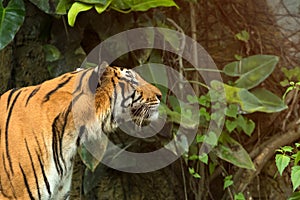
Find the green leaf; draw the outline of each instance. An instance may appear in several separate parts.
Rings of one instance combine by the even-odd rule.
[[[232,176],[233,175],[228,175],[230,176],[226,176],[224,179],[224,184],[223,188],[224,190],[232,185],[233,185]]]
[[[209,174],[212,175],[213,174],[215,170],[216,164],[212,162],[210,162],[209,165]]]
[[[234,200],[245,200],[245,198],[243,194],[244,193],[239,193],[234,195]]]
[[[293,150],[294,148],[290,146],[285,146],[280,148],[284,151],[282,152],[289,152],[289,153],[293,152]]]
[[[226,161],[231,163],[236,166],[243,168],[255,170],[254,164],[253,163],[249,155],[242,145],[236,141],[228,135],[223,135],[222,138],[223,142],[221,143],[216,147],[215,147],[214,151],[218,157]]]
[[[295,191],[300,185],[300,166],[293,166],[292,169],[291,176],[293,187],[293,191]]]
[[[281,98],[280,98],[271,92],[265,89],[261,88],[254,89],[251,93],[255,95],[263,105],[266,111],[267,110],[270,112],[279,112],[283,110],[288,108],[288,107]]]
[[[79,12],[90,10],[93,6],[93,5],[86,4],[84,3],[77,2],[73,3],[68,13],[68,22],[71,27],[73,27],[75,23],[76,18]]]
[[[211,83],[211,90],[221,91],[221,93],[223,89],[225,90],[226,98],[227,103],[234,104],[238,104],[242,110],[248,113],[259,112],[265,112],[267,113],[278,112],[287,108],[287,106],[278,101],[277,97],[272,97],[274,98],[274,102],[270,102],[269,98],[272,96],[270,92],[266,93],[266,97],[262,97],[263,93],[261,92],[264,90],[259,90],[255,92],[255,95],[243,88],[234,87],[223,83],[218,81],[213,80]]]
[[[208,95],[201,95],[198,102],[199,102],[199,104],[205,107],[209,107],[210,105],[210,99]]]
[[[290,161],[290,157],[286,156],[288,155],[281,154],[277,154],[275,157],[275,160],[277,168],[279,171],[279,172],[281,176],[284,170],[288,165]]]
[[[199,158],[199,156],[195,154],[192,155],[187,158],[190,160],[198,160]]]
[[[132,1],[130,5],[132,11],[146,11],[151,8],[162,7],[170,7],[174,6],[178,8],[179,8],[176,3],[172,0],[135,0],[137,1]]]
[[[234,104],[230,104],[225,110],[225,112],[226,116],[236,118],[238,113],[238,106]]]
[[[280,59],[276,56],[270,55],[256,55],[245,58],[241,59],[243,60],[233,62],[226,65],[223,70],[224,73],[229,76],[235,76],[240,78],[235,81],[236,88],[237,87],[243,88],[247,89],[250,89],[256,86],[266,79],[273,71],[275,67],[279,60]]]
[[[207,164],[208,164],[208,155],[204,153],[201,155],[199,155],[199,160],[204,163]]]
[[[229,132],[230,133],[237,127],[237,123],[234,119],[234,121],[231,121],[227,119],[225,123],[226,128]]]
[[[196,137],[196,142],[199,143],[204,141],[204,135],[199,135],[199,133]]]
[[[65,15],[71,6],[72,5],[72,1],[70,0],[59,0],[59,1],[56,8],[55,14]],[[46,1],[41,1],[39,0],[40,3],[44,2]]]
[[[240,114],[236,120],[237,123],[239,127],[241,127],[244,132],[249,136],[251,136],[251,135],[255,128],[255,123],[250,119],[251,120],[246,119],[241,115]]]
[[[250,37],[249,33],[245,30],[241,31],[241,32],[236,34],[235,37],[239,40],[246,42],[250,39]]]
[[[237,54],[235,54],[234,57],[236,60],[241,60],[243,57],[241,55]]]
[[[188,169],[190,174],[194,174],[195,172],[194,168],[189,167]]]
[[[204,142],[212,146],[216,146],[218,142],[218,138],[216,134],[217,133],[215,133],[211,131],[212,132],[209,132],[206,136],[205,134],[204,141]]]
[[[300,198],[300,190],[299,192],[295,192],[292,194],[293,195],[289,197],[288,200],[299,200]]]
[[[56,13],[56,9],[60,1],[61,0],[50,0],[52,1],[48,0],[30,0],[30,2],[37,6],[40,9],[45,12],[49,14],[54,14]]]
[[[100,4],[104,5],[108,3],[108,1],[106,0],[78,0],[76,1],[88,4]]]
[[[150,8],[163,7],[169,7],[174,6],[178,8],[177,4],[172,0],[134,0],[136,1],[130,0],[113,0],[111,4],[111,8],[116,10],[120,12],[127,13],[133,11],[146,11],[150,9]]]
[[[189,167],[188,170],[189,168],[189,173],[195,178],[201,178],[201,176],[196,172],[195,172],[194,168]]]
[[[179,36],[181,35],[174,34],[170,34],[170,30],[168,29],[158,29],[158,30],[163,36],[165,41],[167,41],[176,51],[180,50],[181,40],[177,38],[181,37]]]
[[[100,14],[106,10],[113,0],[110,0],[105,3],[107,4],[99,4],[99,3],[95,5],[95,8],[98,14]]]
[[[188,102],[193,103],[198,103],[198,97],[197,96],[187,95],[187,98]]]
[[[79,154],[81,159],[85,165],[86,165],[89,170],[94,171],[100,162],[101,161],[97,159],[84,147],[86,146],[80,146],[78,149],[78,154]]]
[[[53,45],[48,44],[46,45],[43,46],[44,53],[45,51],[46,60],[47,62],[51,62],[55,61],[59,59],[61,54],[60,55],[60,51]]]
[[[298,151],[295,155],[294,153],[295,158],[294,156],[294,165],[298,165],[298,164],[300,160],[300,151]]]
[[[3,7],[2,0],[0,0],[0,50],[4,48],[6,46],[12,41],[15,36],[15,35],[23,23],[25,15],[25,7],[23,1],[24,0],[10,0],[6,8]]]
[[[195,178],[200,179],[201,177],[198,173],[194,173],[193,176]]]

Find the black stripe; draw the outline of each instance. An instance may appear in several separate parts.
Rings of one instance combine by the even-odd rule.
[[[93,71],[89,78],[88,83],[90,91],[94,94],[96,90],[99,83],[99,78],[98,74],[94,71]]]
[[[68,107],[68,108],[64,114],[63,125],[61,130],[61,134],[59,136],[59,140],[60,154],[61,160],[62,160],[65,167],[65,170],[67,170],[66,168],[66,164],[63,156],[63,152],[62,148],[63,144],[63,139],[65,131],[66,126],[68,121],[68,117],[71,111],[72,107],[72,102],[71,102]]]
[[[114,94],[113,99],[114,97],[114,101],[113,106],[111,103],[111,122],[114,122],[114,113],[117,97],[116,84],[113,77],[112,79],[111,77],[111,81],[113,85],[113,90]]]
[[[12,112],[13,109],[16,102],[16,101],[21,93],[21,92],[20,90],[14,99],[11,106],[10,107],[8,114],[7,121],[6,119],[5,135],[6,152],[6,154],[9,164],[12,174],[14,174],[14,171],[13,170],[11,158],[9,152],[8,135],[8,130],[10,119]]]
[[[31,200],[34,200],[34,196],[33,198],[32,193],[30,190],[30,189],[26,176],[24,171],[20,163],[19,162],[19,166],[21,170],[23,177],[26,188],[29,196]]]
[[[121,103],[121,106],[124,107],[128,107],[130,105],[126,106],[125,106],[125,102],[129,99],[132,98],[132,95],[131,95],[127,97],[125,97],[125,83],[121,82],[119,82],[119,86],[121,87],[121,92],[123,99]],[[131,87],[133,87],[129,84],[126,84]]]
[[[12,183],[11,179],[10,174],[7,169],[6,166],[4,152],[2,155],[2,158],[4,170],[6,174],[9,181],[10,187],[11,187],[14,198],[16,199],[16,196],[14,188],[12,184]]]
[[[125,92],[124,94],[125,90],[125,83],[121,82],[118,82],[118,83],[121,88],[121,93],[124,100],[125,97]]]
[[[14,92],[15,92],[19,89],[13,88],[15,89],[12,89],[8,97],[7,104],[7,108],[5,109],[8,109],[11,98]]]
[[[77,138],[76,142],[77,148],[80,144],[80,141],[85,131],[85,126],[81,126],[79,131],[78,138]]]
[[[50,198],[51,196],[51,192],[50,185],[47,178],[45,171],[44,166],[41,160],[40,155],[36,154],[38,155],[38,158],[39,162],[43,177],[45,185],[46,185],[47,191],[49,195]]]
[[[75,91],[74,92],[74,93],[78,92],[81,88],[82,87],[82,83],[83,79],[87,73],[88,72],[91,70],[86,70],[84,71],[83,71],[80,77],[80,80],[78,85]]]
[[[70,81],[72,77],[68,77],[65,81],[57,85],[57,87],[52,90],[45,95],[43,102],[44,102],[48,101],[53,93],[54,93],[59,89],[65,85]]]
[[[31,93],[27,99],[25,106],[26,107],[30,99],[39,91],[40,87],[41,86],[37,87],[31,92]]]
[[[52,141],[52,145],[53,157],[58,174],[62,177],[62,166],[61,166],[58,154],[58,140],[59,140],[57,124],[58,123],[59,115],[54,119],[54,122],[52,124],[52,132],[53,134],[52,139],[53,137]]]
[[[137,97],[139,98],[134,99],[132,103],[133,104],[140,100],[142,98],[142,94]]]
[[[35,179],[36,186],[38,194],[38,199],[41,199],[40,189],[39,186],[38,179],[34,165],[34,160],[33,162],[32,156],[29,149],[27,142],[27,141],[28,140],[24,139],[25,141],[26,149],[30,159],[31,165]]]
[[[70,74],[76,74],[84,70],[85,69],[81,69],[76,71],[70,72]]]
[[[37,144],[39,152],[39,154],[43,155],[42,154],[42,150],[40,144],[36,135],[34,132],[35,131],[32,131],[35,136],[35,140]],[[45,148],[45,150],[46,150],[46,149]]]

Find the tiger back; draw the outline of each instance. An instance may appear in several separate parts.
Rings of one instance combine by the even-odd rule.
[[[97,140],[102,133],[109,133],[114,131],[122,121],[132,120],[139,125],[144,121],[152,120],[158,117],[158,106],[160,102],[161,94],[156,87],[148,83],[132,70],[124,68],[112,67],[107,66],[103,72],[103,66],[84,70],[68,73],[38,85],[11,90],[3,94],[0,98],[0,199],[68,199],[70,190],[74,158],[78,147],[89,140]],[[74,112],[74,104],[79,105],[79,115]],[[90,106],[94,108],[92,110],[86,109]],[[78,121],[83,124],[78,126]],[[94,84],[96,88],[90,86]]]

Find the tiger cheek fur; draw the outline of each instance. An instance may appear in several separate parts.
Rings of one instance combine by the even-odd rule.
[[[123,68],[107,67],[100,79],[98,77],[99,68],[94,68],[68,73],[54,79],[45,82],[40,85],[11,90],[3,94],[0,99],[0,199],[68,199],[71,182],[73,166],[73,160],[79,145],[84,144],[85,140],[97,139],[99,134],[112,132],[119,125],[117,121],[130,113],[131,118],[139,124],[143,121],[151,119],[157,115],[157,108],[161,94],[158,89],[145,81],[134,71]],[[82,123],[79,130],[75,122],[74,102],[81,105],[79,111]],[[96,74],[98,82],[95,91],[91,91],[90,82],[94,80]],[[85,93],[89,93],[94,99],[93,104],[86,98]],[[88,106],[94,106],[94,110],[88,110]],[[82,129],[86,130],[85,135],[81,135]]]

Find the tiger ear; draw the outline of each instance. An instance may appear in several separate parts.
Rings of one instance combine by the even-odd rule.
[[[107,62],[105,61],[103,61],[100,66],[95,67],[95,68],[91,75],[89,79],[89,85],[90,91],[92,91],[94,93],[101,83],[100,78],[107,67],[109,66]]]
[[[106,61],[103,61],[100,65],[95,68],[95,71],[98,75],[99,76],[103,75],[102,74],[109,65]]]

